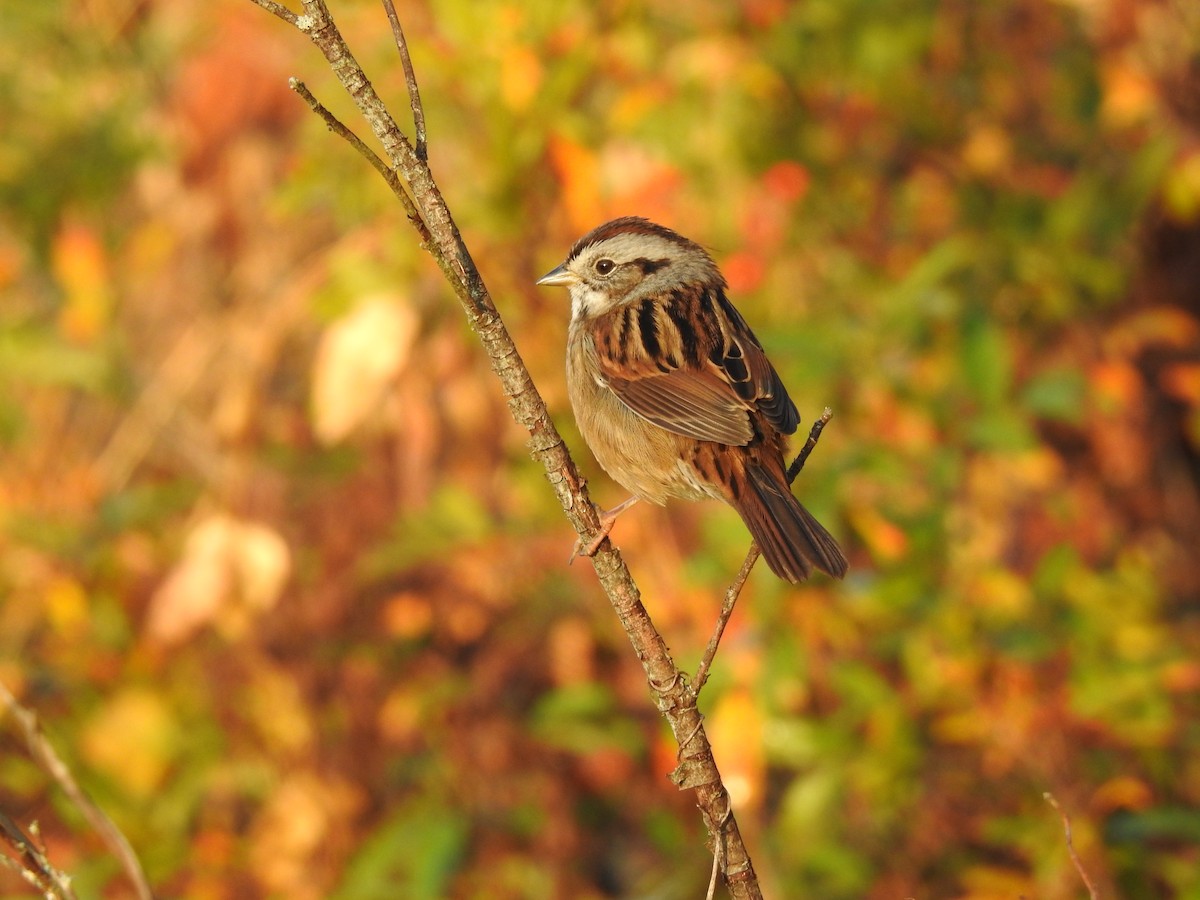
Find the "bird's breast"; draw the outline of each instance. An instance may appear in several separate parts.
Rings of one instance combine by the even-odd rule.
[[[573,329],[568,342],[567,367],[568,392],[579,430],[599,463],[612,478],[636,496],[660,504],[672,497],[691,499],[721,496],[704,483],[689,462],[696,441],[670,432],[642,418],[625,405],[603,381],[590,335]]]

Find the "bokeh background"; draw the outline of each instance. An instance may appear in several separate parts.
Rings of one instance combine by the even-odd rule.
[[[1046,790],[1071,814],[1080,858],[1105,897],[1200,897],[1200,14],[1191,0],[774,0],[586,3],[574,0],[401,3],[429,120],[432,166],[499,307],[602,505],[622,500],[577,438],[562,381],[566,294],[532,286],[584,230],[615,214],[646,214],[710,246],[808,422],[827,404],[836,413],[796,490],[847,547],[852,574],[791,589],[760,566],[743,596],[701,705],[764,888],[774,897],[1066,898],[1084,896]],[[380,179],[286,88],[292,74],[365,135],[316,49],[248,0],[6,1],[0,31],[0,679],[43,718],[51,740],[133,843],[163,897],[697,897],[711,865],[694,805],[665,780],[675,755],[628,646],[586,563],[566,566],[572,535],[451,296]],[[614,532],[678,661],[694,669],[726,585],[749,545],[737,516],[718,504],[633,509]],[[127,897],[117,864],[0,722],[0,808],[22,823],[38,820],[51,859],[73,874],[81,896]],[[334,0],[333,13],[399,119],[408,111],[401,71],[378,3]]]

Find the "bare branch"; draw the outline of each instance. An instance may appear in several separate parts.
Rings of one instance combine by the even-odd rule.
[[[298,26],[298,15],[274,0],[250,0],[284,21],[294,26]]]
[[[1062,822],[1065,838],[1065,842],[1070,859],[1089,893],[1090,900],[1098,900],[1100,895],[1088,875],[1073,845],[1071,824],[1069,818],[1056,799],[1050,792],[1044,792],[1043,797],[1059,814]]]
[[[326,124],[329,130],[345,140],[369,162],[384,179],[392,191],[401,202],[412,225],[418,231],[422,246],[426,246],[431,239],[429,234],[412,199],[404,188],[403,183],[395,171],[387,163],[319,101],[315,97],[303,82],[292,77],[289,81],[289,87],[303,98],[310,107]]]
[[[759,547],[752,543],[741,568],[726,591],[715,627],[691,685],[692,692],[697,695],[707,682],[714,657],[737,600],[760,554]],[[790,485],[798,476],[816,445],[825,426],[832,417],[832,411],[826,406],[821,416],[813,424],[808,439],[786,473]]]
[[[789,467],[786,474],[789,484],[793,482],[803,468],[814,449],[825,427],[832,417],[832,411],[829,407],[825,407],[821,415],[814,423],[810,431],[809,437],[794,461]]]
[[[0,835],[14,848],[20,859],[20,863],[1,856],[0,861],[10,866],[47,898],[59,900],[75,900],[76,896],[70,884],[70,877],[52,865],[43,850],[36,845],[9,816],[0,811]]]
[[[79,785],[70,770],[46,738],[34,713],[20,704],[4,685],[0,683],[0,702],[13,717],[35,762],[56,781],[71,801],[81,812],[118,860],[141,900],[152,900],[153,895],[141,865],[129,842],[108,816],[96,805]]]
[[[721,869],[721,853],[718,852],[713,854],[713,865],[711,871],[710,878],[706,894],[706,900],[714,900],[719,876]]]
[[[418,158],[423,162],[428,159],[426,124],[415,75],[407,43],[392,0],[382,0],[392,29],[400,57],[410,101],[415,129],[415,151]]]

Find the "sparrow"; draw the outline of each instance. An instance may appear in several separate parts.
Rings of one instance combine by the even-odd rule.
[[[640,499],[663,505],[668,498],[724,500],[738,512],[774,574],[792,584],[805,580],[815,568],[841,579],[849,566],[836,541],[793,496],[784,471],[785,436],[795,432],[801,418],[779,376],[749,326],[727,297],[727,282],[704,248],[670,229],[640,217],[621,217],[594,228],[575,243],[564,262],[537,281],[538,285],[567,286],[571,302],[566,364],[567,389],[579,430],[602,468],[633,495],[619,506],[601,513],[601,531],[582,552],[592,555],[607,536],[617,515]]]

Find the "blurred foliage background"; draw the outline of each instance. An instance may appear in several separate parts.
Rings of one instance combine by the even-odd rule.
[[[429,117],[432,165],[497,302],[603,505],[623,499],[578,441],[563,388],[566,295],[532,286],[584,230],[615,214],[646,214],[710,246],[808,421],[828,403],[836,413],[796,490],[849,549],[851,577],[789,589],[760,566],[736,614],[702,705],[764,888],[775,897],[1081,897],[1047,790],[1072,814],[1076,848],[1104,897],[1200,897],[1200,10],[1191,0],[746,0],[734,2],[429,1],[401,6]],[[0,679],[43,717],[52,741],[132,841],[163,897],[696,897],[711,865],[693,803],[665,780],[675,752],[588,564],[564,565],[573,540],[441,278],[378,177],[286,88],[293,74],[364,134],[321,57],[304,38],[246,0],[47,0],[3,3],[0,79],[6,138],[0,152]],[[693,668],[748,539],[735,514],[717,504],[632,510],[614,533],[680,663]],[[86,896],[127,896],[115,863],[5,725],[0,726],[0,807],[20,822],[40,821],[49,853]],[[333,13],[400,121],[408,111],[401,71],[378,3],[334,0]]]

